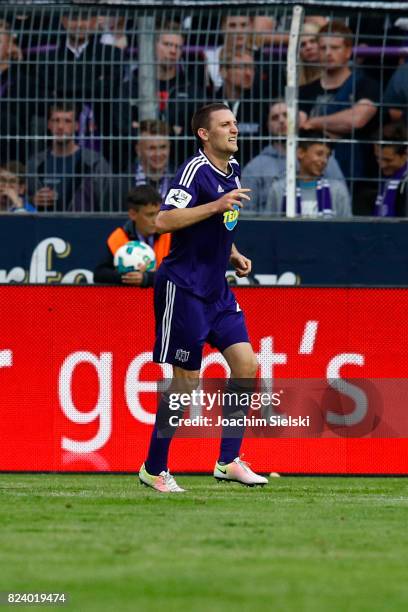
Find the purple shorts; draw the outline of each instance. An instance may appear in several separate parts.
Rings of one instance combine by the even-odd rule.
[[[242,342],[249,342],[244,316],[229,287],[222,299],[212,303],[207,303],[189,292],[178,287],[160,270],[156,275],[154,293],[154,300],[156,327],[156,339],[153,354],[153,360],[158,363],[168,363],[189,370],[200,370],[204,343],[208,343],[222,352],[231,345]]]

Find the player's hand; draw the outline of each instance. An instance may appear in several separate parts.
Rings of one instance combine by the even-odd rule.
[[[247,194],[252,190],[248,188],[239,188],[231,191],[227,193],[217,200],[215,203],[216,212],[219,213],[224,213],[222,212],[233,210],[235,205],[240,208],[243,206],[242,199],[250,201],[251,198]]]
[[[251,272],[252,268],[252,261],[248,258],[241,254],[237,250],[230,258],[230,262],[234,268],[237,276],[240,278],[248,276]]]

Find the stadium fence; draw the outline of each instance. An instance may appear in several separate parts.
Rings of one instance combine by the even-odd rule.
[[[147,180],[164,192],[177,166],[196,149],[189,122],[196,107],[215,100],[226,101],[237,115],[242,139],[238,157],[244,169],[267,145],[286,145],[286,159],[273,180],[286,176],[287,216],[296,216],[296,155],[300,110],[310,110],[312,101],[303,99],[299,79],[306,79],[305,73],[322,74],[321,59],[307,62],[299,56],[307,36],[319,45],[319,34],[309,34],[315,26],[340,20],[351,28],[350,89],[337,99],[327,96],[318,100],[319,108],[329,115],[331,106],[340,111],[349,107],[362,77],[369,80],[373,89],[368,94],[376,113],[363,125],[325,129],[323,141],[332,144],[351,197],[354,215],[374,215],[376,195],[384,180],[374,154],[374,142],[383,143],[382,127],[392,120],[406,122],[408,79],[398,78],[394,87],[389,85],[397,70],[403,75],[407,53],[407,2],[301,2],[235,2],[227,7],[220,2],[152,2],[120,1],[99,2],[46,0],[3,3],[0,11],[1,97],[0,164],[10,172],[10,161],[24,164],[11,167],[27,183],[28,197],[42,213],[110,213],[126,211],[125,195],[130,187]],[[268,119],[271,103],[286,100],[288,123],[287,130],[269,132]],[[65,114],[75,112],[75,125],[50,123],[50,112],[61,104]],[[263,195],[260,205],[248,211],[252,215],[271,215]]]

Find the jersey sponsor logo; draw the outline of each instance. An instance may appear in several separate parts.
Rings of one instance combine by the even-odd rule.
[[[172,205],[178,208],[185,208],[188,204],[192,198],[192,195],[181,189],[170,189],[166,197],[165,202],[166,205]]]
[[[217,192],[220,193],[224,193],[225,191],[220,184],[219,186],[218,184]]]
[[[239,214],[239,207],[235,204],[233,210],[223,212],[223,222],[227,230],[232,231],[235,227],[237,225]]]
[[[187,351],[183,349],[177,349],[175,356],[175,360],[177,360],[183,363],[187,362],[188,360],[190,355],[190,351]]]

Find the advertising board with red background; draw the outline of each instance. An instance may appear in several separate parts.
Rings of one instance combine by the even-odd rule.
[[[97,471],[136,472],[145,457],[156,405],[156,380],[171,376],[171,368],[151,363],[154,334],[152,291],[121,287],[69,286],[1,286],[0,398],[2,406],[0,460],[0,471]],[[239,288],[234,291],[246,317],[252,343],[260,363],[260,376],[274,391],[283,386],[285,381],[295,381],[299,389],[313,379],[328,383],[323,398],[330,404],[320,408],[321,422],[308,432],[284,436],[247,437],[242,450],[257,471],[291,473],[408,473],[408,423],[404,413],[407,394],[408,334],[405,317],[408,310],[408,290],[402,289],[272,287],[268,288]],[[173,441],[169,464],[173,472],[207,472],[212,470],[220,442],[212,437],[184,437]],[[207,348],[204,354],[202,374],[205,379],[228,376],[222,355]],[[345,381],[344,402],[339,408],[338,395],[330,397],[335,380]],[[291,409],[287,403],[282,409],[286,414]],[[344,420],[344,409],[351,418]]]

